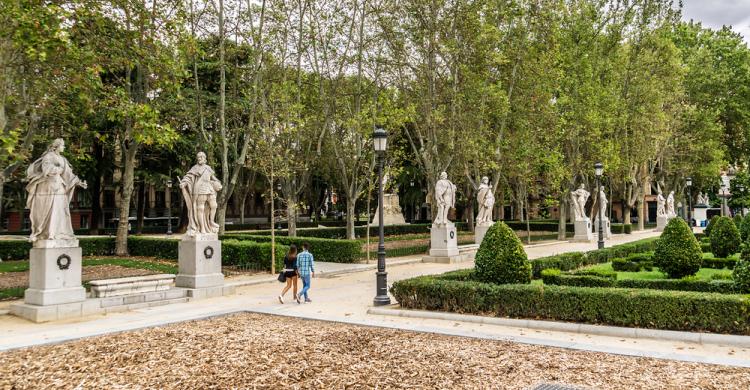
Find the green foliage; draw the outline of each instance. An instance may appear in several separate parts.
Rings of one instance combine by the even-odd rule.
[[[434,276],[424,276],[395,282],[390,291],[403,308],[489,315],[501,317],[544,319],[633,327],[740,334],[750,334],[750,296],[694,292],[668,291],[645,289],[596,288],[544,285],[506,284],[502,285],[469,281],[444,280]]]
[[[743,218],[742,222],[739,227],[740,235],[742,242],[746,242],[750,236],[750,213],[749,213]]]
[[[230,240],[222,240],[222,265],[234,265],[246,268],[269,271],[271,270],[271,243],[260,243],[248,241]],[[275,261],[276,259],[275,270],[283,269],[283,258],[288,251],[289,247],[285,245],[277,244],[276,246]]]
[[[523,247],[519,239],[511,229],[503,222],[497,222],[489,228],[475,256],[475,274],[478,279],[483,281],[500,284],[507,283],[530,283],[532,274],[531,267]]]
[[[699,269],[702,262],[702,254],[698,242],[685,221],[680,218],[673,218],[668,223],[657,242],[653,258],[654,263],[661,271],[666,273],[671,278],[680,278],[690,275],[694,275]]]
[[[734,268],[732,275],[734,283],[737,287],[737,289],[744,293],[750,293],[750,261],[744,258],[738,262]]]
[[[709,237],[710,238],[712,254],[719,258],[725,258],[737,252],[741,243],[739,231],[733,220],[728,217],[719,217],[716,221]]]
[[[615,271],[636,272],[640,271],[641,267],[640,263],[622,258],[616,258],[611,260],[612,267]]]
[[[737,214],[733,216],[732,220],[738,230],[741,228],[741,225],[743,221],[742,215]]]
[[[586,265],[593,264],[586,261],[589,259],[584,252],[570,252],[536,259],[531,262],[533,271],[532,275],[536,279],[540,278],[543,270],[555,268],[565,271],[572,270]]]
[[[712,231],[716,221],[721,217],[717,215],[714,215],[709,221],[707,225],[704,230],[704,234],[705,236],[710,238],[711,231]]]
[[[721,280],[696,280],[688,278],[682,279],[617,279],[593,275],[565,274],[552,274],[546,270],[542,272],[543,281],[547,285],[553,285],[587,287],[603,287],[665,290],[706,292],[728,294],[735,294],[739,292],[733,281]]]
[[[288,245],[295,244],[299,249],[303,243],[307,241],[310,245],[310,252],[313,254],[316,261],[344,263],[352,263],[358,261],[362,256],[362,245],[359,241],[316,238],[310,237],[291,237],[281,236],[276,238],[276,244]],[[240,241],[271,242],[271,236],[260,236],[250,235],[232,234],[223,236],[220,239],[235,239]]]
[[[114,239],[110,237],[78,237],[83,256],[111,255],[114,247]],[[29,257],[29,252],[32,247],[31,243],[25,240],[0,240],[0,257],[3,261],[14,260],[27,260]]]
[[[152,238],[148,237],[130,236],[128,239],[128,246],[131,256],[154,257],[163,259],[176,260],[178,259],[178,248],[179,240],[175,239]]]
[[[724,269],[724,268],[733,269],[738,261],[732,258],[703,258],[701,268]]]

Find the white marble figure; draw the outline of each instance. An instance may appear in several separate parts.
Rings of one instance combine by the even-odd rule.
[[[657,211],[656,209],[657,216],[666,216],[667,214],[665,203],[666,203],[665,199],[662,194],[662,193],[661,189],[657,190]]]
[[[87,188],[87,183],[81,180],[74,174],[68,161],[61,155],[65,147],[63,139],[55,139],[46,152],[28,167],[27,172],[28,183],[26,187],[28,195],[26,208],[30,209],[31,231],[29,241],[34,242],[41,240],[71,240],[75,239],[69,208],[69,204],[72,198],[76,187]]]
[[[485,175],[482,180],[478,190],[477,198],[479,210],[476,219],[476,225],[485,224],[492,224],[492,211],[495,200],[493,193],[492,188],[489,184],[489,179]]]
[[[192,237],[198,234],[213,234],[217,233],[219,229],[219,225],[214,221],[217,208],[217,202],[216,198],[217,192],[222,190],[221,182],[216,178],[213,169],[206,164],[206,154],[200,151],[197,155],[198,163],[192,167],[184,177],[180,181],[180,186],[187,206],[189,223],[187,230],[187,235]]]
[[[697,201],[697,205],[703,205],[707,206],[710,204],[710,200],[707,193],[699,193]]]
[[[607,215],[608,199],[607,199],[604,186],[601,186],[600,189],[599,196],[600,214],[598,214],[597,217],[600,215],[604,218],[605,218],[609,217]]]
[[[575,221],[585,221],[587,218],[585,210],[585,206],[590,194],[585,188],[584,184],[580,184],[579,188],[575,191],[571,192],[571,201],[574,213]]]
[[[434,225],[444,225],[450,222],[448,219],[448,213],[450,209],[455,206],[456,186],[447,179],[447,172],[442,172],[438,181],[435,187],[435,196],[437,203],[437,215],[434,221]]]
[[[674,191],[671,191],[668,196],[666,200],[666,214],[669,218],[676,217],[675,204],[674,195]]]

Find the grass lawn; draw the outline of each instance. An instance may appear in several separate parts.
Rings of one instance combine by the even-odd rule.
[[[658,268],[654,268],[654,270],[649,272],[645,271],[637,272],[617,272],[617,280],[636,279],[644,280],[657,279],[663,279],[667,278],[665,274],[661,273]],[[728,269],[718,269],[702,268],[696,274],[697,278],[701,280],[724,279],[731,279],[731,275],[732,271]],[[615,272],[614,271],[610,262],[584,268],[590,270]]]

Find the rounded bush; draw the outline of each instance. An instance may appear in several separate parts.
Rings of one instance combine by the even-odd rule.
[[[739,290],[744,293],[750,293],[750,261],[743,259],[736,264],[734,269],[732,273],[732,277],[737,288]]]
[[[700,268],[702,261],[702,252],[699,244],[686,222],[680,218],[674,218],[669,221],[661,236],[657,241],[653,259],[654,265],[671,278],[681,278],[685,276],[694,275]]]
[[[750,213],[748,213],[743,219],[743,220],[739,228],[742,242],[746,242],[750,236]]]
[[[704,232],[705,236],[710,237],[710,234],[716,221],[717,221],[719,217],[718,215],[714,215],[709,221],[707,225],[704,230]]]
[[[498,222],[489,228],[475,256],[475,274],[478,280],[491,283],[502,284],[516,283],[521,284],[530,284],[532,274],[531,266],[520,240],[513,231],[504,222]]]
[[[712,224],[713,226],[710,236],[711,250],[714,256],[720,258],[725,258],[737,252],[741,243],[740,238],[740,233],[732,219],[728,217],[720,217]]]

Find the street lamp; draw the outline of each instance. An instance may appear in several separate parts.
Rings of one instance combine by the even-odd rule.
[[[601,191],[600,186],[600,180],[603,173],[603,164],[599,162],[595,164],[596,190],[599,191],[598,198],[599,202],[598,219],[598,249],[604,249],[604,243],[602,213],[602,206],[601,204],[602,200],[600,195]]]
[[[687,185],[688,191],[688,226],[690,226],[690,230],[692,233],[693,229],[693,198],[690,192],[690,189],[693,185],[693,178],[689,176],[685,179],[685,184]]]
[[[172,229],[171,212],[171,193],[172,183],[171,179],[167,179],[166,183],[167,191],[167,195],[165,195],[165,200],[167,208],[167,230],[166,235],[173,235]]]
[[[379,177],[378,184],[378,201],[379,239],[377,257],[378,255],[378,266],[376,276],[376,296],[374,299],[374,306],[390,305],[390,300],[387,289],[387,273],[385,269],[385,254],[384,235],[383,196],[383,171],[384,157],[387,146],[387,132],[381,128],[376,128],[373,134],[373,146],[378,158],[378,173]]]

